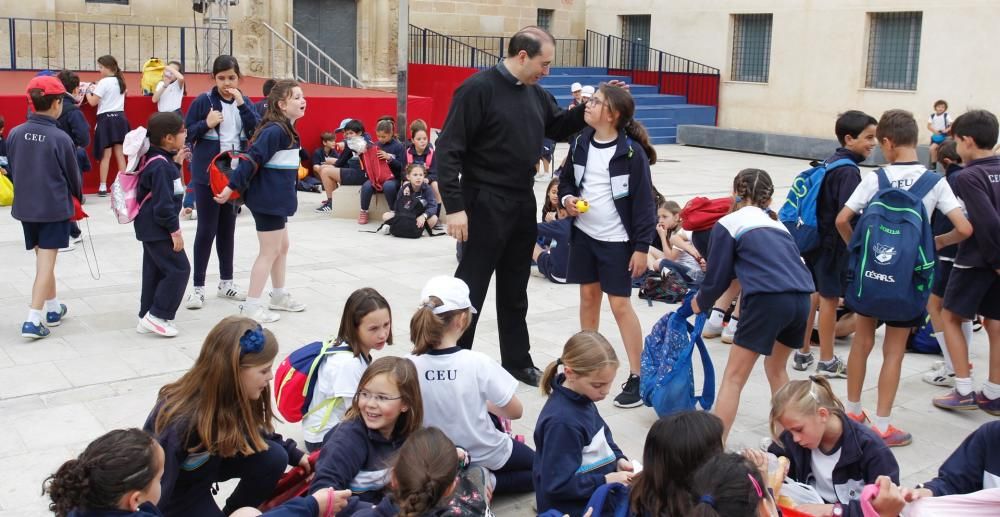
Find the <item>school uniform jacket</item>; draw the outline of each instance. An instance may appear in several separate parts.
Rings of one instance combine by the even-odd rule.
[[[833,484],[839,501],[844,507],[845,517],[862,517],[860,498],[862,490],[866,484],[872,484],[881,475],[889,476],[895,484],[899,484],[899,468],[896,460],[890,449],[884,443],[871,429],[842,415],[838,415],[842,422],[843,431],[840,443],[841,456],[832,473]],[[811,450],[800,446],[795,443],[790,432],[784,431],[779,437],[779,441],[769,446],[769,452],[779,456],[785,456],[790,462],[788,476],[801,483],[810,483],[814,476],[811,470]]]
[[[218,465],[224,458],[204,452],[189,452],[199,446],[200,440],[195,429],[189,429],[185,422],[179,421],[169,426],[157,435],[154,430],[155,421],[162,405],[158,403],[148,416],[143,429],[153,435],[164,451],[164,471],[161,481],[161,497],[158,506],[164,511],[169,512],[172,506],[179,505],[183,507],[186,503],[184,498],[188,494],[207,492],[217,481]],[[295,440],[283,438],[279,433],[264,434],[264,439],[277,444],[287,452],[290,467],[298,465],[305,453],[297,449]],[[182,471],[185,476],[183,482],[183,491],[176,490]]]
[[[861,181],[860,169],[857,165],[864,161],[864,157],[845,148],[838,148],[824,163],[829,164],[842,159],[850,159],[854,164],[841,166],[827,171],[821,186],[816,208],[818,229],[822,243],[823,248],[833,250],[840,248],[846,250],[846,245],[836,229],[835,220],[839,212]]]
[[[421,186],[420,191],[413,191],[412,185],[407,181],[400,186],[396,199],[393,205],[393,209],[398,212],[402,208],[401,203],[407,195],[420,202],[424,208],[422,214],[416,214],[419,218],[419,215],[433,216],[437,213],[438,203],[431,186],[426,181]]]
[[[954,452],[943,463],[936,478],[924,484],[924,488],[931,490],[935,496],[972,493],[987,488],[1000,488],[1000,421],[993,421],[985,424],[968,436]]]
[[[220,144],[218,131],[219,127],[209,128],[206,121],[206,117],[211,109],[222,111],[223,100],[214,86],[211,91],[203,93],[196,98],[190,105],[185,118],[185,126],[187,130],[187,143],[192,146],[191,169],[191,181],[198,184],[209,185],[208,172],[208,166],[210,162],[220,151]],[[242,125],[241,148],[246,148],[246,143],[254,133],[260,118],[248,98],[244,97],[246,102],[238,108]]]
[[[315,476],[310,486],[309,492],[314,493],[319,490],[331,487],[339,490],[350,489],[359,500],[353,511],[346,507],[338,515],[350,515],[363,507],[362,503],[373,505],[381,501],[384,495],[384,489],[388,483],[391,463],[395,454],[402,445],[405,439],[395,435],[390,439],[385,438],[380,432],[368,429],[361,416],[341,422],[331,431],[326,440],[317,463]]]
[[[935,236],[947,233],[954,229],[953,223],[939,210],[935,210],[931,217],[932,232]],[[955,191],[955,183],[959,174],[964,168],[958,164],[952,164],[945,170],[945,178],[952,190]],[[958,250],[958,244],[952,244],[937,251],[937,258],[941,260],[953,262]]]
[[[611,433],[593,401],[588,398],[562,386],[565,376],[559,373],[552,381],[552,392],[538,417],[534,434],[536,449],[533,467],[533,475],[538,513],[555,508],[574,517],[582,515],[589,498],[599,486],[605,484],[605,475],[617,471],[617,461],[625,456],[613,440]]]
[[[993,156],[966,163],[963,171],[955,180],[953,185],[955,193],[964,203],[968,216],[974,227],[973,235],[960,243],[955,261],[956,267],[1000,269],[1000,156]]]
[[[388,164],[393,175],[397,182],[402,183],[405,179],[403,173],[406,156],[405,157],[406,150],[402,143],[397,139],[394,138],[385,144],[377,143],[376,145],[383,151],[393,156],[393,159],[389,160]]]
[[[326,151],[321,144],[314,152],[311,158],[312,164],[313,166],[317,166],[324,165],[326,158],[333,158],[335,161],[339,156],[335,148],[330,150],[330,154],[326,154]]]
[[[414,163],[424,164],[429,175],[430,169],[433,165],[434,150],[432,144],[428,143],[423,154],[418,154],[416,150],[415,145],[411,143],[406,147],[406,164],[408,165]]]
[[[74,509],[68,515],[68,517],[158,517],[163,515],[156,506],[148,501],[139,505],[138,510],[134,512],[125,510],[88,510]]]
[[[299,141],[292,141],[284,129],[276,123],[270,123],[262,129],[247,152],[253,161],[257,163],[258,170],[254,172],[254,164],[247,160],[240,160],[237,168],[230,178],[229,188],[240,193],[252,212],[280,216],[293,216],[297,209],[297,194],[295,188],[300,160]]]
[[[8,136],[8,160],[13,183],[16,194],[11,213],[14,218],[24,222],[59,222],[69,220],[74,213],[73,197],[80,199],[82,195],[81,178],[76,157],[76,149],[70,137],[58,127],[56,119],[33,112],[26,122],[12,129]]]
[[[786,228],[781,223],[770,218],[767,212],[755,206],[746,206],[721,218],[712,229],[710,236],[710,259],[701,288],[697,295],[698,306],[706,311],[728,287],[734,278],[740,279],[743,296],[761,293],[814,293],[814,284],[810,273],[802,261],[799,250]]]
[[[184,191],[179,182],[180,176],[180,166],[173,161],[173,154],[152,145],[145,157],[147,165],[140,174],[136,195],[137,200],[143,200],[148,194],[152,195],[142,206],[134,219],[133,224],[137,240],[145,242],[163,240],[171,240],[171,234],[179,229],[179,217]],[[162,158],[153,160],[156,156]]]
[[[609,173],[613,183],[616,177],[629,176],[623,186],[625,193],[613,201],[624,227],[629,236],[629,244],[636,252],[648,253],[649,244],[656,235],[655,230],[657,219],[648,158],[642,146],[635,142],[623,132],[619,132],[616,148],[609,164]],[[560,201],[567,196],[580,197],[591,141],[595,132],[594,128],[585,128],[571,142],[571,158],[566,161],[560,172],[558,195]]]
[[[63,105],[62,112],[58,120],[59,127],[65,131],[71,138],[76,148],[76,154],[79,170],[83,172],[90,169],[90,164],[86,149],[90,144],[90,127],[72,95],[66,93],[63,97]]]
[[[377,505],[370,508],[366,508],[355,513],[353,517],[394,517],[401,513],[399,509],[387,494]],[[445,506],[434,508],[421,514],[421,517],[442,517],[454,514],[449,507]]]

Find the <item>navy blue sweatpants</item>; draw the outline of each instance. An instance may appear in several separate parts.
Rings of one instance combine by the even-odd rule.
[[[172,240],[143,241],[143,258],[142,281],[139,317],[144,317],[148,310],[155,317],[167,320],[173,320],[181,303],[191,269],[185,250],[174,252]]]
[[[214,201],[211,186],[191,182],[195,195],[195,201],[198,209],[197,228],[194,246],[194,270],[193,283],[196,287],[205,285],[205,278],[212,247],[214,240],[219,261],[220,275],[220,280],[233,280],[233,274],[234,238],[236,215],[235,207],[231,204],[220,205]]]

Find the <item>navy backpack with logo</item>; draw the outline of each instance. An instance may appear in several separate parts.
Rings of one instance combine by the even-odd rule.
[[[827,164],[821,163],[812,168],[802,172],[796,177],[791,186],[785,202],[778,214],[778,220],[785,225],[796,243],[801,253],[807,253],[819,247],[820,243],[820,236],[818,230],[817,208],[819,195],[826,173],[831,170],[845,165],[856,165],[853,160],[845,158]]]
[[[856,312],[885,321],[909,321],[919,318],[924,312],[932,285],[935,266],[935,252],[934,235],[922,199],[942,177],[926,170],[908,190],[892,187],[884,170],[877,169],[879,190],[870,201],[859,219],[848,247],[849,254],[848,285],[845,300],[847,307]]]

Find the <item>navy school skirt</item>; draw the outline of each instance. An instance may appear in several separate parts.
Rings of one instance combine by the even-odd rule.
[[[98,115],[95,128],[93,149],[95,158],[100,160],[105,149],[117,144],[122,144],[125,136],[130,130],[130,125],[123,111],[118,112],[108,112]]]

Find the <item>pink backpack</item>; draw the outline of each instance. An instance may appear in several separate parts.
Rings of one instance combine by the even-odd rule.
[[[165,157],[160,154],[150,159],[143,158],[136,171],[131,172],[119,171],[110,189],[111,209],[120,224],[128,224],[134,220],[143,204],[151,197],[152,193],[148,193],[141,201],[136,199],[140,176],[144,169],[152,162],[158,160],[166,161]]]

